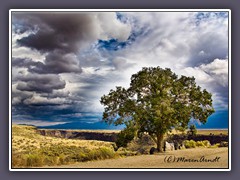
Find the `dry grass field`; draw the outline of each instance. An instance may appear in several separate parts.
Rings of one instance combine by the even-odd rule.
[[[116,159],[112,159],[96,161],[76,163],[77,164],[59,166],[45,167],[46,168],[161,168],[218,168],[228,168],[228,148],[222,147],[224,148],[201,148],[187,149],[176,151],[168,152],[160,154],[148,155],[141,155],[132,157],[128,157]],[[177,158],[185,158],[185,160],[179,160],[177,163]],[[172,157],[172,159],[176,158],[175,162],[170,161]],[[189,161],[197,160],[194,162],[189,162]],[[168,161],[164,159],[170,160]]]
[[[16,125],[12,125],[12,165],[14,168],[29,167],[40,167],[46,165],[56,165],[67,164],[76,162],[81,161],[86,161],[100,159],[114,158],[118,156],[113,149],[113,143],[109,142],[90,140],[81,140],[67,139],[51,137],[43,136],[36,133],[36,129],[32,126]]]
[[[207,130],[203,129],[198,129],[197,132],[197,134],[208,135],[211,133],[215,135],[221,135],[219,134],[228,135],[228,130],[226,129],[221,129],[223,130],[219,129],[221,130],[217,129],[209,129],[211,130],[205,129]]]
[[[68,139],[44,136],[41,135],[36,132],[36,128],[32,126],[20,125],[12,125],[12,167],[15,168],[44,168],[119,168],[227,168],[228,164],[228,148],[215,146],[205,147],[199,147],[188,149],[184,149],[176,151],[171,151],[164,153],[160,153],[152,155],[141,155],[133,150],[122,148],[115,152],[113,146],[116,143],[102,141],[90,140]],[[187,159],[198,159],[203,156],[207,159],[213,159],[217,157],[220,157],[217,162],[166,162],[164,161],[167,157],[174,158],[183,157]],[[227,134],[227,131],[223,130],[199,130],[197,134],[208,134],[212,133],[217,135],[218,133]],[[95,132],[109,133],[117,131],[106,130],[108,131],[98,131]],[[136,146],[133,142],[131,145]]]
[[[197,134],[202,135],[208,135],[212,134],[217,135],[223,134],[224,135],[228,135],[228,130],[226,129],[197,129]],[[171,133],[168,134],[181,134],[182,132],[174,130],[173,129]],[[187,129],[186,131],[183,133],[187,133]]]
[[[48,146],[60,145],[73,146],[91,149],[93,149],[101,147],[107,147],[112,148],[111,142],[100,141],[88,140],[84,140],[68,139],[52,137],[43,136],[35,132],[35,128],[33,126],[17,125],[12,125],[12,149],[17,152],[23,151],[30,148],[40,148]]]

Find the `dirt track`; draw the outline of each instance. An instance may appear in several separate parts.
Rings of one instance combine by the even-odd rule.
[[[194,149],[188,149],[169,152],[163,153],[164,154],[147,155],[135,156],[123,158],[103,160],[87,162],[78,163],[70,165],[66,165],[51,167],[44,167],[47,168],[228,168],[228,148],[198,148]],[[173,162],[174,160],[175,158],[175,162]]]

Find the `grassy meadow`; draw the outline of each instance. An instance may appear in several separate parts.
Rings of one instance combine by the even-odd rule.
[[[143,156],[150,156],[141,154],[149,154],[149,149],[155,145],[147,136],[141,139],[134,140],[128,144],[128,147],[124,148],[120,148],[116,151],[114,150],[115,144],[114,142],[99,141],[93,140],[68,139],[53,137],[45,136],[38,134],[36,127],[32,126],[22,125],[12,125],[12,168],[53,167],[59,167],[63,166],[70,167],[77,163],[83,163],[87,161],[94,161],[98,160],[100,162],[106,159],[114,159],[118,158],[122,157],[140,155],[143,159]],[[208,141],[197,141],[189,140],[191,141],[184,141],[185,149],[173,152],[176,154],[183,152],[189,148],[193,154],[196,150],[201,148],[205,148],[204,152],[206,151],[213,152],[209,149],[219,149],[219,147],[223,147],[227,148],[228,144],[224,145],[220,144],[211,145]],[[198,130],[197,134],[203,134],[208,135],[211,133],[216,135],[221,134],[228,134],[227,130]],[[96,132],[106,133],[112,131],[98,131]],[[177,134],[180,132],[175,131],[171,132]],[[124,161],[121,158],[120,161]]]

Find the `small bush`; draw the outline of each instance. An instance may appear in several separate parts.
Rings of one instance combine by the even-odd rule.
[[[102,147],[103,148],[95,149],[91,150],[90,152],[86,154],[87,161],[88,160],[97,160],[101,159],[99,160],[107,159],[115,157],[116,154],[115,153],[113,150],[108,148]]]
[[[196,142],[194,140],[190,140],[189,142],[189,140],[185,140],[183,143],[185,147],[185,148],[189,149],[187,148],[195,148],[196,146]]]
[[[188,133],[189,135],[194,136],[197,134],[197,130],[195,125],[190,125]]]
[[[207,140],[203,140],[205,141],[197,141],[196,144],[197,147],[207,147],[211,146],[210,142]]]
[[[219,148],[220,147],[228,147],[228,142],[224,141],[220,142]]]
[[[210,147],[211,145],[209,141],[208,140],[200,141],[189,140],[185,140],[184,142],[183,140],[183,143],[185,147],[185,148],[189,148],[202,147]]]
[[[18,153],[14,153],[13,151],[12,156],[12,166],[15,167],[22,167],[26,166],[25,160],[22,154]]]
[[[30,154],[26,155],[26,166],[29,167],[39,167],[44,165],[44,161],[43,163],[44,158],[38,154]]]
[[[86,153],[82,152],[80,152],[75,156],[77,157],[75,157],[78,162],[82,162],[90,160],[89,159]]]
[[[127,147],[127,144],[133,140],[134,138],[135,132],[134,128],[130,127],[127,127],[127,128],[121,131],[117,136],[116,144],[117,148],[123,147]]]
[[[220,145],[220,143],[217,143],[211,146],[208,147],[210,148],[218,148]]]
[[[205,147],[207,147],[211,146],[211,144],[208,140],[204,140],[203,143]]]
[[[113,158],[115,156],[115,152],[111,149],[104,147],[100,148],[99,152],[100,150],[100,155],[102,159],[106,159]]]
[[[124,156],[133,156],[137,154],[137,152],[136,151],[132,151],[122,147],[120,148],[119,148],[117,152],[119,154],[117,155]]]
[[[205,146],[203,142],[204,141],[197,141],[196,144],[197,147],[205,147]]]

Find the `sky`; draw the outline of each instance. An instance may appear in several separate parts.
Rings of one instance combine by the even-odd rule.
[[[30,124],[38,126],[67,127],[72,124],[72,127],[97,128],[108,128],[100,123],[104,107],[100,103],[101,96],[118,86],[129,87],[131,75],[136,73],[144,67],[152,67],[171,68],[177,75],[194,76],[198,85],[212,93],[213,103],[216,112],[209,119],[205,126],[197,124],[197,127],[228,128],[228,102],[229,98],[228,75],[228,12],[12,12],[12,122],[19,124]]]

